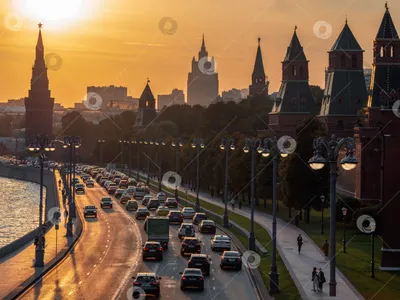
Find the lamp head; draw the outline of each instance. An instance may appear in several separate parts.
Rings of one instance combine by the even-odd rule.
[[[268,157],[270,154],[270,152],[268,148],[264,148],[262,152],[262,156],[264,157]]]
[[[236,148],[237,147],[233,144],[231,144],[230,148],[231,150],[235,150]]]
[[[222,143],[221,142],[220,148],[221,150],[225,150],[225,145]]]
[[[325,199],[325,197],[326,196],[322,195],[320,197],[322,203],[324,203]]]
[[[173,141],[171,145],[173,146],[171,147],[176,147],[176,143],[174,142]]]
[[[345,207],[344,207],[341,209],[344,217],[345,215],[346,217],[348,209]]]
[[[355,168],[358,162],[356,158],[354,157],[353,152],[352,150],[348,152],[348,153],[341,161],[342,168],[345,170],[351,170]]]
[[[320,151],[316,151],[316,153],[308,162],[311,168],[315,170],[319,170],[323,168],[325,166],[326,162],[325,158],[321,155]]]
[[[257,148],[257,152],[261,154],[262,153],[264,149],[260,146]]]
[[[250,151],[249,147],[246,145],[243,149],[244,152],[247,153]]]

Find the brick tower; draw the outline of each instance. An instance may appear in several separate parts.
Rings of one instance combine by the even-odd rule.
[[[292,38],[282,65],[282,83],[277,97],[269,117],[269,125],[272,130],[276,132],[278,136],[286,134],[292,135],[297,124],[301,123],[305,119],[311,115],[314,109],[314,101],[309,84],[309,74],[308,65],[309,61],[307,60],[297,35],[297,25]]]
[[[322,102],[320,114],[317,117],[326,124],[327,130],[329,135],[334,133],[338,137],[353,135],[354,127],[359,119],[361,112],[367,101],[367,91],[363,69],[363,51],[353,34],[346,20],[344,27],[335,43],[329,52],[329,66],[327,72],[326,86]]]
[[[26,129],[25,136],[25,142],[28,146],[36,134],[43,135],[47,135],[50,139],[52,135],[54,98],[51,98],[49,87],[49,82],[47,74],[47,69],[44,58],[44,49],[41,29],[43,24],[39,23],[39,33],[36,48],[36,55],[34,64],[32,70],[31,87],[29,91],[29,96],[25,98],[25,107],[26,111],[25,120],[25,125]]]
[[[155,103],[155,99],[149,85],[150,80],[148,80],[146,85],[139,99],[139,104],[138,113],[136,118],[135,127],[147,126],[150,123],[154,120],[156,116]]]
[[[261,50],[260,45],[261,38],[258,38],[258,45],[255,62],[253,71],[252,76],[252,83],[249,87],[249,96],[253,96],[260,95],[267,96],[268,94],[269,81],[266,80],[266,77],[263,64],[262,54]]]

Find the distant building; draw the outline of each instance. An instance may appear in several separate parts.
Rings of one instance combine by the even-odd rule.
[[[152,122],[155,118],[157,114],[156,112],[155,105],[155,99],[149,85],[149,79],[142,94],[139,100],[139,106],[138,113],[136,117],[135,127],[142,127],[146,126]]]
[[[164,108],[162,107],[169,106],[176,104],[185,104],[185,99],[184,92],[183,90],[173,89],[171,93],[172,94],[162,95],[158,95],[157,102],[157,109],[160,110]]]
[[[252,82],[250,86],[249,87],[249,96],[255,96],[260,95],[267,96],[268,94],[269,81],[266,80],[266,77],[264,69],[261,50],[260,45],[261,38],[258,38],[258,45],[255,62],[253,71],[252,76]]]
[[[228,91],[223,91],[222,94],[222,99],[225,101],[233,101],[238,102],[242,100],[243,99],[241,90],[233,88],[234,89],[232,89]]]
[[[35,135],[39,134],[43,135],[52,136],[53,120],[53,114],[54,98],[51,97],[51,93],[49,89],[49,82],[47,74],[47,69],[44,58],[44,49],[41,29],[43,24],[39,23],[39,33],[36,48],[36,55],[34,64],[32,71],[31,87],[29,91],[29,96],[25,100],[25,104],[26,112],[25,116],[26,136],[26,144],[31,142]]]
[[[190,105],[196,105],[207,106],[213,101],[214,101],[219,94],[219,86],[218,75],[216,72],[216,65],[215,61],[213,57],[211,59],[208,57],[208,53],[206,49],[203,34],[203,37],[201,49],[198,55],[198,61],[195,60],[194,56],[192,60],[191,70],[188,74],[187,89],[187,103]]]

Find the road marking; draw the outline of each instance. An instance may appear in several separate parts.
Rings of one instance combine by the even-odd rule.
[[[108,245],[106,245],[106,247],[107,249]]]
[[[90,272],[88,272],[87,275],[90,275]]]
[[[80,280],[79,285],[83,283],[83,281],[81,281]]]
[[[71,295],[72,295],[73,291],[72,291],[68,294]]]
[[[97,265],[96,263],[94,266],[94,269]]]

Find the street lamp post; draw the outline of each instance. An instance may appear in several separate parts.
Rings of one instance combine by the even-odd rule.
[[[72,237],[73,233],[72,229],[73,225],[72,218],[76,218],[75,195],[75,184],[72,178],[72,171],[75,178],[75,169],[74,160],[75,162],[74,154],[76,154],[76,150],[81,146],[81,141],[79,136],[64,136],[64,143],[63,147],[65,148],[70,147],[70,157],[69,161],[70,169],[70,177],[69,198],[68,202],[69,208],[68,221],[67,226],[67,230],[66,237]]]
[[[105,140],[101,139],[100,138],[97,142],[99,143],[100,147],[100,166],[102,166],[103,162],[103,145],[105,142]]]
[[[220,148],[223,152],[224,149],[226,154],[225,163],[225,193],[224,197],[225,201],[225,207],[223,219],[223,226],[225,227],[229,227],[228,206],[228,175],[229,177],[228,170],[229,150],[235,150],[234,140],[232,139],[227,139],[223,138],[221,142]]]
[[[197,149],[196,162],[197,160],[196,179],[196,211],[199,212],[200,210],[199,191],[199,171],[200,167],[199,163],[200,149],[202,149],[205,147],[204,143],[204,139],[200,138],[197,138],[193,140],[192,147]]]
[[[129,145],[129,163],[128,176],[130,179],[131,175],[132,155],[132,144],[135,142],[133,141],[127,141],[127,142]]]
[[[370,223],[371,231],[371,257],[372,255],[371,262],[371,269],[370,276],[371,278],[375,278],[375,271],[374,273],[375,267],[375,249],[374,251],[375,244],[374,246],[375,242],[374,243],[375,237],[376,225],[377,224],[373,223],[371,225]]]
[[[158,173],[159,171],[158,178],[158,191],[161,192],[162,192],[162,177],[161,179],[162,171],[162,161],[161,157],[160,146],[164,146],[167,144],[161,139],[157,141],[156,140],[155,144],[157,147],[158,165]]]
[[[324,208],[325,196],[323,195],[320,196],[321,202],[321,234],[324,234]]]
[[[150,159],[148,154],[147,156],[147,175],[146,182],[148,187],[150,187],[150,179],[149,175],[150,169]],[[148,145],[149,143],[149,142],[147,140],[143,142],[145,143],[143,144]],[[151,142],[152,143],[151,141],[150,144]]]
[[[346,226],[345,221],[348,209],[345,207],[344,207],[340,210],[342,210],[343,218],[343,252],[346,253]]]
[[[262,143],[260,139],[256,139],[255,138],[251,139],[246,139],[245,142],[245,146],[242,150],[246,153],[249,153],[251,147],[251,218],[250,222],[251,228],[250,226],[249,245],[249,250],[255,251],[255,245],[254,222],[254,190],[255,168],[255,161],[256,153],[262,153],[264,149],[261,147]]]
[[[270,293],[279,293],[279,274],[277,269],[276,256],[277,249],[276,246],[277,224],[276,218],[277,210],[277,176],[278,162],[280,155],[283,159],[288,156],[288,154],[285,149],[280,149],[278,146],[278,141],[275,136],[273,139],[265,138],[263,143],[265,148],[262,151],[262,156],[267,157],[272,153],[273,167],[273,219],[272,226],[273,224],[272,237],[273,237],[272,244],[272,261],[271,268],[269,273],[270,281]]]
[[[136,144],[137,148],[137,164],[136,166],[137,170],[136,177],[136,181],[139,182],[140,177],[139,179],[140,163],[140,147],[139,145],[143,143],[140,139],[140,141],[135,140],[134,143]]]
[[[130,142],[126,140],[119,140],[119,142],[121,145],[121,172],[124,172],[124,145]]]
[[[344,144],[346,147],[346,156],[341,161],[341,166],[346,170],[351,170],[355,168],[358,160],[353,156],[354,140],[348,137],[337,140],[333,134],[330,140],[326,140],[322,137],[318,138],[313,141],[314,155],[309,161],[310,167],[315,170],[318,170],[323,168],[327,162],[329,162],[330,168],[330,272],[329,295],[335,297],[336,295],[336,281],[335,277],[336,273],[336,220],[336,190],[337,168],[337,162],[340,150],[340,149]]]
[[[179,159],[180,149],[183,145],[181,141],[178,138],[176,141],[172,142],[172,147],[175,147],[175,167],[175,171],[177,177],[179,170]],[[175,198],[177,202],[178,200],[178,185],[175,181]]]
[[[44,167],[43,162],[46,158],[45,153],[51,151],[51,152],[55,151],[55,147],[54,142],[49,140],[47,136],[41,135],[37,135],[33,141],[28,147],[28,151],[35,152],[39,154],[40,169],[40,191],[39,214],[39,231],[37,243],[35,251],[35,267],[44,267],[44,246],[43,242],[45,233],[46,233],[43,225],[43,171]]]

